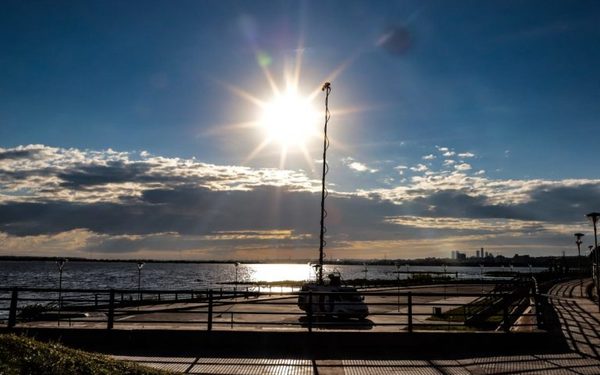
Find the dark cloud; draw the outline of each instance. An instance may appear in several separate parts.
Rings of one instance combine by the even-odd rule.
[[[297,233],[317,234],[319,226],[319,197],[317,193],[293,191],[276,187],[259,187],[251,191],[215,191],[204,188],[181,187],[174,189],[160,189],[146,190],[140,198],[126,203],[98,203],[80,204],[69,202],[27,203],[7,203],[0,206],[0,231],[19,236],[43,234],[54,234],[75,229],[87,229],[98,234],[119,235],[145,235],[170,232],[186,235],[205,235],[223,231],[256,230],[293,230]],[[327,201],[329,235],[334,238],[343,238],[351,240],[373,240],[394,239],[403,236],[415,237],[420,234],[413,228],[389,223],[384,220],[389,217],[408,215],[419,217],[443,217],[458,218],[535,220],[551,222],[576,222],[582,219],[587,207],[600,206],[600,189],[592,184],[576,187],[562,187],[535,191],[530,202],[513,205],[489,205],[484,197],[473,197],[456,191],[442,191],[398,205],[382,199],[332,195]],[[527,231],[540,230],[535,225]]]
[[[17,159],[30,159],[36,156],[41,151],[38,149],[12,149],[4,150],[0,149],[0,160]]]
[[[62,181],[61,186],[76,189],[83,187],[97,185],[103,185],[109,183],[142,182],[151,182],[159,180],[165,180],[165,176],[151,176],[147,175],[151,167],[148,163],[125,163],[121,161],[110,162],[106,165],[86,165],[71,169],[57,175]]]

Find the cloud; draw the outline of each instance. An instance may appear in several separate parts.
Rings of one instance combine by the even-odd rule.
[[[425,160],[432,160],[436,158],[436,156],[432,154],[430,154],[423,156],[422,159]]]
[[[146,155],[110,150],[100,151],[56,148],[34,145],[0,150],[0,233],[4,254],[87,254],[91,252],[119,255],[153,254],[158,257],[169,257],[172,252],[180,250],[191,256],[229,259],[235,255],[259,258],[278,251],[285,257],[312,256],[317,241],[320,194],[320,183],[299,171],[207,164],[195,160]],[[418,249],[434,256],[447,247],[474,246],[495,246],[508,252],[509,246],[528,246],[542,254],[549,249],[560,248],[574,230],[585,231],[586,225],[584,214],[600,205],[600,181],[591,179],[542,180],[503,180],[486,177],[483,170],[473,173],[470,164],[460,163],[452,170],[434,171],[419,163],[410,170],[424,173],[385,188],[350,191],[331,191],[326,203],[329,254],[368,258],[384,250],[402,256]],[[394,168],[400,173],[409,168],[401,165]],[[350,159],[345,162],[349,166],[357,161]],[[430,244],[433,235],[436,246]]]
[[[476,155],[470,152],[466,152],[464,153],[460,153],[457,155],[461,158],[472,158]]]
[[[466,163],[461,163],[454,166],[454,168],[458,171],[467,171],[471,169],[472,168],[470,164]]]
[[[415,166],[410,168],[411,171],[418,172],[423,172],[428,170],[428,167],[426,165],[422,164],[418,164]]]
[[[443,153],[443,156],[446,157],[450,157],[455,155],[456,153],[453,151],[447,151]]]
[[[374,173],[378,172],[378,169],[368,167],[366,164],[356,161],[351,157],[347,157],[342,159],[342,162],[351,169],[358,172],[363,172]]]

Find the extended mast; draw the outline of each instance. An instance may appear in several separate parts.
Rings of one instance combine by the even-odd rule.
[[[317,283],[321,285],[323,284],[323,278],[324,248],[326,245],[325,237],[326,229],[324,221],[327,215],[327,211],[325,209],[325,200],[328,194],[325,181],[326,175],[328,171],[328,167],[326,159],[326,154],[329,147],[329,140],[327,134],[328,123],[331,115],[330,114],[328,106],[328,100],[331,89],[331,84],[327,82],[323,85],[322,90],[326,92],[325,103],[325,115],[324,128],[323,151],[322,185],[321,204],[320,229],[320,235],[319,258],[317,279]]]

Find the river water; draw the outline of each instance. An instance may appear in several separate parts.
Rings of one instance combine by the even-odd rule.
[[[237,269],[237,280],[241,282],[251,282],[296,281],[315,280],[315,271],[309,264],[241,264],[237,267],[233,264],[152,263],[146,263],[141,270],[141,288],[146,289],[201,289],[215,287],[223,287],[222,283],[235,282]],[[62,288],[90,288],[99,289],[103,288],[130,289],[137,288],[138,278],[137,264],[129,262],[74,262],[67,262],[63,269]],[[57,264],[52,261],[0,261],[0,287],[38,287],[53,288],[58,287],[59,274]],[[340,272],[343,279],[365,279],[365,267],[367,279],[397,279],[396,266],[356,265],[336,265],[334,266],[325,266],[325,273],[336,270]],[[480,278],[481,272],[498,271],[509,271],[509,268],[495,267],[459,267],[447,266],[445,270],[460,279]],[[402,272],[444,272],[444,266],[403,266],[398,269]],[[514,267],[514,271],[525,273],[531,271],[526,267]],[[532,272],[539,272],[546,269],[533,267]],[[400,279],[408,278],[406,273],[400,273]]]

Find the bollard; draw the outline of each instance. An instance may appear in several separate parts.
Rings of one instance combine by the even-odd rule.
[[[408,332],[413,332],[413,320],[412,301],[412,292],[409,291],[407,294],[408,315]]]
[[[212,331],[213,310],[213,293],[211,289],[208,293],[208,302],[209,302],[208,306],[208,310],[207,329],[208,331]]]
[[[110,289],[109,302],[109,306],[107,322],[107,329],[112,329],[114,325],[114,307],[115,293],[113,289]]]
[[[9,311],[8,324],[7,323],[8,328],[12,328],[16,326],[17,307],[18,297],[18,289],[14,288],[12,291],[10,307]]]

